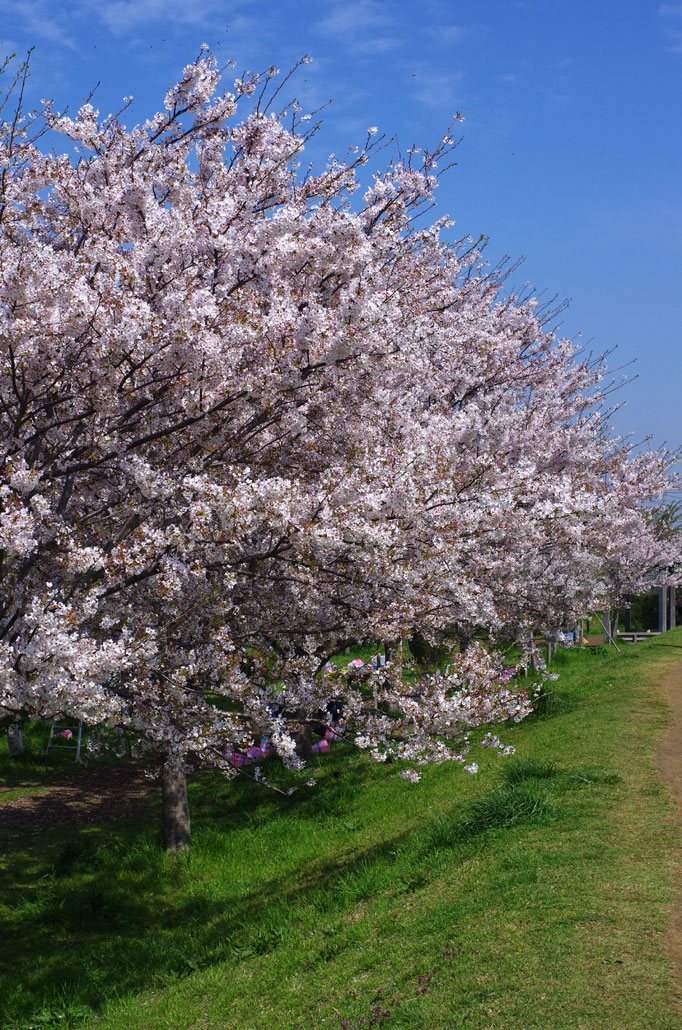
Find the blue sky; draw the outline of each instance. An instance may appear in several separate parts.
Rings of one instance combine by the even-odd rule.
[[[285,72],[306,52],[314,61],[296,74],[293,90],[304,107],[316,107],[333,97],[312,157],[318,160],[363,140],[366,128],[373,124],[405,146],[434,144],[457,110],[464,114],[456,167],[445,176],[438,192],[438,211],[456,219],[456,235],[489,236],[488,259],[526,257],[513,282],[530,281],[538,291],[572,300],[561,321],[564,335],[578,334],[597,353],[617,347],[609,362],[613,368],[637,361],[628,371],[639,376],[618,395],[626,404],[614,418],[617,431],[677,447],[682,443],[682,289],[682,124],[682,3],[659,4],[640,0],[479,0],[475,5],[454,0],[349,0],[345,2],[225,0],[0,0],[0,54],[35,46],[30,99],[46,96],[73,110],[100,80],[94,103],[105,113],[117,109],[123,95],[135,95],[131,120],[141,120],[160,107],[165,90],[206,41],[220,60],[235,60],[238,72],[276,66]]]

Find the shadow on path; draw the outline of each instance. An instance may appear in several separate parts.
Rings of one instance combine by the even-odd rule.
[[[141,766],[121,763],[90,769],[82,769],[55,783],[37,785],[34,793],[4,801],[0,792],[0,836],[39,830],[46,827],[92,824],[105,822],[142,820],[150,816],[150,803],[158,791],[156,781],[146,778]]]

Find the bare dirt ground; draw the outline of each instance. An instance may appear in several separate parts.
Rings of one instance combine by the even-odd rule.
[[[35,831],[45,827],[93,824],[105,822],[142,820],[151,816],[150,806],[158,791],[157,784],[144,776],[143,767],[127,764],[114,765],[86,769],[80,768],[49,787],[40,787],[35,792],[5,801],[0,790],[0,834]]]
[[[656,763],[660,777],[670,790],[676,805],[675,825],[682,835],[682,663],[675,666],[661,684],[661,694],[671,710],[673,718],[671,724],[660,739],[656,757]],[[674,861],[674,871],[676,886],[676,896],[673,905],[666,940],[666,945],[676,970],[678,1004],[682,1010],[682,849],[678,848]]]

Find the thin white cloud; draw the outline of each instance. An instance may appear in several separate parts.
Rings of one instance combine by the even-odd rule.
[[[69,29],[69,18],[67,13],[60,10],[46,0],[0,0],[0,16],[20,22],[30,40],[41,40],[76,51],[77,45]]]
[[[400,46],[401,40],[395,36],[378,36],[354,44],[355,53],[362,55],[369,55],[385,53],[395,49]]]
[[[357,56],[379,55],[409,46],[412,51],[421,49],[415,42],[415,26],[404,19],[405,9],[403,5],[382,0],[351,0],[347,3],[333,3],[327,13],[313,26],[317,32],[330,38]],[[425,7],[424,15],[417,31],[427,46],[453,46],[470,36],[475,29],[459,24],[452,23],[450,7],[433,0],[423,0]]]
[[[669,45],[665,47],[666,51],[672,53],[682,53],[682,30],[668,30],[666,34],[667,38],[671,41]]]
[[[255,20],[242,13],[242,3],[231,3],[227,11],[225,0],[203,0],[189,3],[185,0],[73,0],[69,4],[54,3],[49,0],[0,0],[0,15],[19,23],[29,38],[43,40],[72,49],[78,49],[75,41],[76,29],[82,29],[83,23],[98,21],[113,35],[133,42],[140,29],[153,25],[157,26],[159,38],[187,28],[205,29],[214,33],[217,25],[228,31],[243,32],[247,27],[254,32]]]
[[[545,102],[550,105],[559,106],[565,106],[571,103],[573,98],[567,93],[560,90],[549,87],[541,86],[540,91],[544,97]]]
[[[460,70],[448,72],[436,72],[429,66],[419,64],[416,71],[410,74],[412,86],[412,95],[419,103],[427,107],[447,110],[450,117],[463,108],[463,86],[465,75],[464,71]]]
[[[208,26],[224,7],[206,0],[201,3],[187,3],[180,0],[114,0],[110,2],[104,1],[96,4],[88,2],[79,5],[82,12],[98,17],[113,34],[120,36],[127,35],[141,26],[152,22],[199,27]]]
[[[359,56],[370,56],[396,50],[404,40],[403,35],[395,30],[399,28],[395,15],[395,10],[377,0],[353,0],[352,3],[335,5],[329,13],[315,24],[314,28],[320,33],[330,37],[342,44],[350,51]]]
[[[429,25],[428,30],[429,34],[434,41],[441,45],[451,45],[459,43],[472,35],[473,30],[469,27],[453,24],[439,24],[435,25]]]
[[[664,49],[670,53],[682,53],[682,30],[672,26],[669,22],[682,19],[682,4],[672,5],[668,4],[664,4],[658,7],[659,16],[668,22],[663,29],[664,35],[669,44]]]
[[[318,22],[315,28],[328,35],[347,37],[355,37],[359,34],[371,30],[382,29],[392,24],[393,19],[384,5],[374,0],[354,0],[354,2],[336,5],[329,14]]]

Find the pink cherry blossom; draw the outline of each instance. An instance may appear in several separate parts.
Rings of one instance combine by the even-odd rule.
[[[187,759],[238,775],[228,756],[266,738],[285,766],[302,767],[306,727],[329,720],[332,705],[343,708],[344,737],[378,761],[465,762],[474,728],[525,716],[531,703],[494,654],[467,641],[478,631],[502,641],[558,630],[596,605],[607,606],[680,565],[679,540],[660,537],[650,511],[670,484],[670,453],[637,454],[609,431],[604,361],[594,363],[548,329],[551,313],[505,292],[504,274],[486,269],[471,242],[447,243],[448,218],[421,224],[437,185],[436,167],[452,154],[452,139],[388,164],[361,193],[360,170],[376,156],[372,130],[353,158],[304,175],[298,169],[312,129],[296,105],[274,115],[253,99],[271,76],[242,78],[222,93],[216,61],[206,52],[167,94],[157,115],[131,129],[86,105],[71,119],[49,104],[32,120],[0,122],[0,706],[8,716],[70,717],[127,730],[137,748],[179,775]],[[353,643],[395,643],[417,632],[433,642],[458,639],[463,645],[447,672],[408,683],[396,661],[377,669],[329,667],[328,659]],[[39,144],[44,126],[63,137],[67,155]]]

